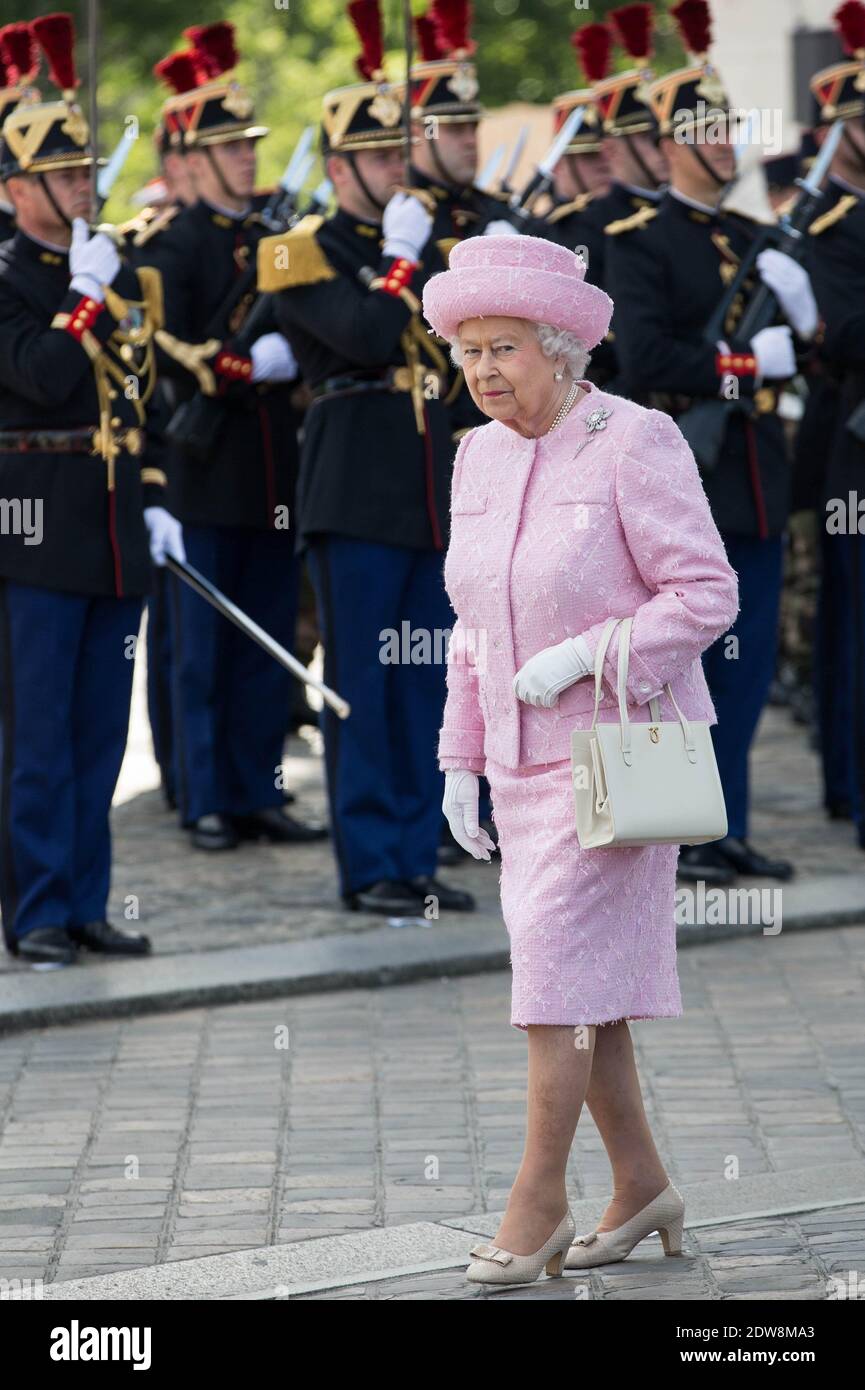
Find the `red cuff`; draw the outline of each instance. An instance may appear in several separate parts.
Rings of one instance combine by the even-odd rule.
[[[65,330],[69,333],[80,343],[84,333],[92,329],[96,320],[105,308],[104,304],[85,295],[79,301],[75,308],[70,314]]]
[[[417,268],[419,263],[411,261],[405,258],[397,257],[394,261],[381,282],[377,287],[393,296],[398,296],[401,290],[409,285],[414,272]]]
[[[213,364],[215,372],[231,380],[236,380],[250,381],[252,372],[252,359],[247,356],[240,356],[226,351],[222,351],[217,354]]]
[[[750,353],[725,353],[717,352],[715,360],[716,371],[719,377],[732,375],[737,377],[756,376],[757,366],[756,357]]]

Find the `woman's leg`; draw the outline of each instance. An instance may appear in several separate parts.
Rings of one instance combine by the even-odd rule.
[[[528,1053],[527,1131],[522,1161],[509,1198],[504,1218],[492,1242],[516,1254],[530,1254],[540,1248],[567,1212],[566,1168],[574,1133],[587,1092],[597,1029],[593,1026],[528,1025]]]
[[[593,1058],[586,1096],[586,1103],[601,1135],[612,1169],[614,1194],[597,1229],[602,1231],[614,1229],[632,1217],[668,1185],[669,1179],[656,1149],[645,1112],[630,1031],[625,1020],[595,1028]]]

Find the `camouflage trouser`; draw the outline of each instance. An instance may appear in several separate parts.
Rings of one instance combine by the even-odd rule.
[[[796,686],[803,688],[810,686],[813,672],[814,629],[820,574],[820,556],[818,527],[820,519],[814,511],[798,511],[791,516],[788,526],[788,542],[785,550],[783,583],[780,614],[779,669],[786,670]]]

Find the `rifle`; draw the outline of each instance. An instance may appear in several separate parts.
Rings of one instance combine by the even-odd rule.
[[[748,352],[755,334],[773,324],[779,312],[778,299],[762,280],[752,292],[732,336],[724,330],[728,313],[754,270],[757,258],[765,248],[774,247],[801,263],[806,253],[805,233],[824,194],[821,185],[832,161],[842,133],[843,122],[838,119],[830,130],[806,177],[795,180],[800,192],[792,208],[780,217],[777,224],[769,225],[756,237],[740,261],[736,274],[703,331],[703,340],[714,348],[720,340],[729,341],[732,352]],[[729,421],[734,412],[752,413],[749,400],[712,399],[699,400],[677,417],[677,423],[693,452],[698,465],[706,472],[712,472],[717,465],[724,442]]]
[[[165,432],[168,439],[196,462],[206,463],[212,455],[223,428],[227,405],[224,398],[206,395],[197,389],[188,400],[184,400],[173,413]],[[331,185],[326,179],[317,187],[308,205],[302,210],[296,208],[295,199],[309,171],[304,154],[296,167],[292,180],[287,172],[262,214],[272,231],[287,231],[311,211],[326,208]],[[249,264],[207,326],[203,339],[224,338],[224,326],[232,310],[255,285],[257,277],[256,259],[252,256]],[[239,355],[247,355],[252,344],[266,327],[271,313],[273,295],[259,293],[240,330],[233,338],[234,351]]]
[[[489,220],[502,220],[510,222],[521,234],[525,234],[534,224],[531,209],[537,199],[551,188],[553,181],[553,172],[568,145],[582,123],[584,113],[582,107],[575,107],[569,114],[546,154],[539,163],[535,172],[521,193],[512,193],[507,203],[496,209]],[[525,142],[518,137],[516,148],[510,162],[505,181],[512,174]]]

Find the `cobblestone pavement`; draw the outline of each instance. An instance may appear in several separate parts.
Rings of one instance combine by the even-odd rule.
[[[115,856],[110,914],[122,926],[130,899],[134,897],[139,929],[148,933],[161,954],[290,941],[347,930],[362,931],[381,926],[381,916],[346,911],[339,900],[331,844],[279,847],[255,845],[216,855],[193,851],[157,790],[150,790],[157,776],[149,748],[149,736],[139,697],[136,701],[130,744],[114,815]],[[792,858],[800,878],[825,873],[862,873],[865,865],[851,822],[828,822],[822,810],[818,762],[805,734],[784,709],[768,707],[752,757],[754,794],[751,840],[766,853]],[[318,732],[310,727],[288,741],[284,766],[289,787],[297,792],[296,814],[328,818]],[[496,859],[489,864],[469,862],[441,871],[445,879],[476,894],[479,909],[499,917],[499,867]],[[0,971],[27,969],[5,952],[0,952]]]
[[[508,1024],[510,976],[505,972],[33,1031],[7,1037],[0,1048],[0,1276],[62,1280],[204,1255],[423,1220],[441,1221],[503,1208],[523,1147],[527,1040]],[[862,996],[865,934],[858,926],[696,945],[679,956],[685,1015],[632,1025],[652,1128],[671,1178],[680,1185],[731,1175],[777,1174],[777,1203],[784,1206],[784,1172],[861,1159],[865,1150]],[[588,1280],[589,1297],[824,1297],[827,1274],[854,1269],[865,1280],[865,1198],[862,1206],[695,1230],[688,1238],[697,1260],[629,1262]],[[570,1197],[606,1197],[609,1165],[587,1111],[578,1126],[570,1167]],[[346,1289],[344,1297],[476,1297],[453,1272]],[[544,1282],[504,1296],[576,1297],[571,1280]]]

